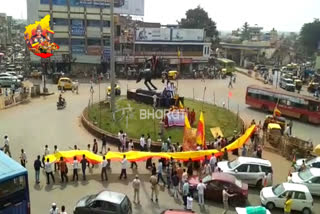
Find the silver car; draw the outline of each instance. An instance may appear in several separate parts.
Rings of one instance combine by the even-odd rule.
[[[294,183],[303,184],[307,186],[311,194],[314,195],[320,196],[320,169],[318,168],[309,168],[304,171],[292,173],[292,177],[290,182]]]
[[[8,76],[0,76],[0,88],[11,87],[13,83],[14,84],[16,88],[21,87],[21,81],[15,78]]]
[[[301,167],[303,163],[304,160],[305,162],[305,164],[307,168],[312,168],[310,167],[316,168],[320,168],[320,157],[314,157],[316,158],[308,159],[298,159],[295,164],[294,166],[295,170],[297,170],[298,171]]]
[[[249,157],[240,157],[232,161],[224,161],[218,162],[218,166],[223,172],[228,173],[233,175],[240,180],[250,185],[254,185],[258,187],[260,187],[264,186],[264,178],[266,178],[267,184],[266,182],[267,186],[273,185],[272,184],[273,172],[272,167],[270,161],[262,159]]]
[[[97,194],[91,195],[86,196],[78,201],[75,208],[74,209],[74,214],[132,214],[132,206],[130,201],[129,198],[125,195],[121,193],[112,192],[108,191],[102,191]]]

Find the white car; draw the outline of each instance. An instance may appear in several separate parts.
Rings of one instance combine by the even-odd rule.
[[[303,184],[307,186],[312,195],[316,195],[320,196],[320,168],[310,168],[304,171],[292,173],[292,177],[290,182],[295,183]]]
[[[315,158],[307,160],[308,159],[300,159],[296,160],[296,162],[294,166],[295,170],[299,170],[303,163],[303,161],[305,161],[305,165],[309,168],[313,167],[314,168],[320,168],[320,157],[315,157]]]
[[[273,173],[272,167],[270,161],[262,159],[249,157],[240,157],[232,161],[224,161],[218,162],[218,166],[222,171],[223,172],[228,173],[233,175],[240,180],[241,180],[248,184],[257,186],[258,187],[262,187],[263,185],[263,180],[266,175],[267,181],[267,186],[268,186],[272,185],[272,181]]]
[[[313,199],[311,194],[306,186],[301,184],[287,183],[283,183],[270,187],[266,187],[261,190],[260,194],[260,198],[262,205],[266,206],[267,209],[271,211],[274,207],[280,208],[284,208],[284,204],[286,200],[288,195],[291,195],[293,201],[291,209],[293,210],[302,212],[304,214],[311,214],[313,209]]]
[[[14,79],[18,79],[18,78],[8,73],[0,73],[0,77],[5,77]]]

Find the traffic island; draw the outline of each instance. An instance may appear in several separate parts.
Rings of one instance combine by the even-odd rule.
[[[94,104],[85,108],[82,115],[82,124],[89,132],[98,138],[102,138],[102,135],[106,135],[108,139],[108,142],[116,144],[118,143],[118,132],[122,130],[127,133],[128,139],[126,140],[132,139],[137,145],[142,134],[146,135],[150,134],[152,141],[153,139],[152,148],[153,151],[159,151],[161,148],[161,140],[166,140],[170,135],[173,143],[179,142],[182,145],[184,128],[175,126],[164,128],[164,123],[162,119],[164,118],[169,109],[155,109],[150,105],[137,102],[133,100],[129,100],[124,97],[121,97],[116,100],[116,113],[112,115],[108,103],[103,102]],[[242,133],[244,124],[241,118],[229,110],[211,104],[185,98],[184,103],[185,108],[189,108],[189,111],[196,111],[194,124],[190,125],[196,130],[201,110],[204,112],[206,142],[215,140],[210,129],[212,128],[219,127],[226,138],[231,138]]]

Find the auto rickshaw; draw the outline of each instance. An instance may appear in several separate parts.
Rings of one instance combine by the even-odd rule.
[[[311,84],[308,85],[308,90],[307,88],[308,92],[313,93],[315,93],[316,89],[319,87],[319,83],[313,81],[309,83]]]
[[[294,85],[295,83],[296,90],[300,91],[302,87],[303,84],[301,80],[300,79],[296,79],[295,81],[294,79]]]
[[[281,131],[282,135],[284,131],[286,126],[286,119],[283,117],[275,116],[271,115],[267,115],[263,125],[263,130],[266,131],[267,131],[268,125],[271,123],[275,123],[280,125],[281,129]]]
[[[121,90],[120,85],[116,84],[115,87],[115,94],[116,96],[120,96],[121,94]],[[108,86],[106,92],[106,93],[108,97],[111,96],[111,86]]]
[[[280,144],[281,140],[282,133],[282,129],[280,125],[276,123],[269,123],[267,129],[266,139],[272,146],[276,147]]]
[[[178,77],[178,73],[179,75],[178,71],[174,70],[172,70],[168,72],[168,76],[169,80],[176,80]]]

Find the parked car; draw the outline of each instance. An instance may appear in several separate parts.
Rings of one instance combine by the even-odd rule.
[[[185,210],[181,210],[167,209],[169,210],[165,210],[160,213],[163,214],[189,214],[191,213],[196,214],[196,212],[192,211]]]
[[[258,187],[262,187],[263,182],[262,184],[263,179],[266,174],[271,174],[267,176],[267,186],[272,185],[273,172],[271,163],[267,160],[257,158],[247,157],[240,157],[232,161],[224,161],[218,162],[218,166],[222,171],[223,172],[228,173],[235,176],[237,178],[250,185],[254,185]]]
[[[22,75],[18,75],[16,72],[12,71],[8,71],[5,73],[7,73],[18,78],[21,82],[22,80],[23,82],[24,78]]]
[[[62,90],[60,89],[67,90],[72,90],[72,88],[74,88],[76,84],[76,83],[71,80],[70,78],[66,77],[61,77],[58,82],[58,90]]]
[[[292,206],[292,210],[301,212],[304,214],[311,214],[313,209],[313,199],[311,194],[309,190],[306,186],[301,184],[287,183],[283,183],[270,187],[266,187],[261,190],[260,195],[261,202],[265,207],[271,211],[275,207],[279,208],[283,208],[288,195],[291,195],[293,201]]]
[[[303,163],[303,161],[305,161],[305,165],[309,168],[313,167],[314,168],[320,168],[320,157],[315,157],[317,158],[308,159],[310,160],[304,159],[300,159],[296,160],[296,162],[294,166],[295,170],[299,170]]]
[[[238,206],[245,205],[247,201],[248,195],[248,185],[240,180],[238,180],[235,176],[225,173],[212,173],[212,175],[207,176],[202,179],[203,183],[207,186],[204,193],[204,197],[207,199],[219,202],[222,202],[222,192],[225,186],[226,187],[233,193],[237,195],[229,199],[229,203],[233,206]],[[194,192],[196,191],[196,188],[200,181],[198,176],[194,176],[196,177],[191,177],[189,180],[191,191]]]
[[[9,77],[14,79],[18,79],[19,78],[12,75],[13,74],[5,73],[0,73],[0,77]]]
[[[291,182],[294,183],[298,183],[303,184],[307,186],[312,195],[316,195],[320,196],[320,169],[318,168],[310,168],[308,169],[300,172],[296,172],[292,173],[292,177]]]
[[[20,86],[22,85],[20,80],[17,79],[10,76],[3,76],[1,77],[0,75],[0,88],[4,88],[8,87],[7,88],[12,86],[12,84],[14,84],[16,88],[22,87]]]
[[[132,214],[132,205],[128,197],[125,195],[121,193],[106,191],[102,191],[97,194],[91,195],[86,196],[78,201],[75,208],[73,213],[76,214]]]
[[[271,212],[269,210],[262,206],[251,206],[249,207],[244,207],[246,208],[240,207],[236,207],[236,210],[237,214],[242,214],[255,213],[259,214],[257,213],[271,214]]]

